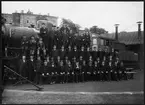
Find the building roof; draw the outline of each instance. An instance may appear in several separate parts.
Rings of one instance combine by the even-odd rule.
[[[144,31],[141,32],[141,41],[138,40],[138,31],[133,31],[135,32],[120,32],[118,35],[118,41],[121,43],[125,43],[123,44],[128,45],[141,44],[139,43],[143,44],[144,42]],[[100,37],[106,39],[115,39],[115,33],[111,33],[107,34],[101,34]]]

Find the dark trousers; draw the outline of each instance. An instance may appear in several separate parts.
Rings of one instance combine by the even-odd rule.
[[[70,75],[71,74],[67,74],[67,71],[64,76],[64,82],[67,83],[68,83]]]
[[[84,82],[85,80],[85,74],[84,73],[80,73],[80,78],[81,82]]]
[[[96,75],[96,80],[99,81],[100,79],[100,73],[97,72]]]
[[[36,80],[34,80],[36,84],[39,84],[40,82],[40,77],[41,73],[37,72],[36,71],[35,79]]]
[[[114,71],[112,74],[113,80],[118,81],[118,77],[117,72],[115,73]]]
[[[102,82],[104,79],[104,73],[100,72],[100,73],[99,77]]]
[[[46,84],[44,83],[49,84],[52,82],[51,78],[52,80],[52,76],[51,75],[45,76],[40,75],[40,84]]]
[[[75,75],[74,73],[73,75],[71,71],[70,78],[71,82],[73,82],[74,84],[75,80]]]

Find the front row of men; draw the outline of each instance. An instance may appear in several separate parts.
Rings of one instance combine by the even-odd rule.
[[[93,61],[91,55],[87,61],[82,58],[82,56],[81,55],[79,59],[76,59],[75,57],[71,60],[73,61],[68,60],[68,56],[67,58],[66,56],[64,60],[61,60],[59,55],[55,61],[53,57],[51,57],[51,59],[48,55],[44,61],[43,61],[39,55],[36,60],[31,55],[29,60],[26,60],[26,56],[24,55],[23,55],[21,60],[20,61],[20,67],[19,72],[22,76],[27,77],[28,77],[29,80],[34,82],[38,84],[46,83],[50,84],[57,83],[80,82],[91,81],[109,81],[114,80],[116,81],[124,79],[128,80],[127,79],[126,70],[122,61],[121,63],[117,57],[115,61],[113,61],[111,56],[110,55],[109,60],[105,60],[105,56],[103,60],[100,60],[98,57],[96,61]]]

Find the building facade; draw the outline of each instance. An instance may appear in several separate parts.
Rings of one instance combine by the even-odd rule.
[[[34,25],[34,27],[37,27],[37,21],[40,20],[46,20],[56,26],[57,26],[57,21],[58,17],[47,15],[33,14],[33,13],[29,11],[26,13],[23,12],[23,11],[20,13],[14,13],[10,14],[2,13],[2,16],[6,19],[6,23],[8,24],[12,24],[16,26],[24,27],[28,27],[32,25]]]

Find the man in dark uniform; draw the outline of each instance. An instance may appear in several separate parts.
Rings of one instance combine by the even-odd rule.
[[[37,44],[37,56],[40,56],[43,61],[45,57],[45,51],[44,53],[45,46],[42,40],[42,38],[40,38]]]
[[[24,55],[22,55],[22,59],[20,59],[19,66],[20,64],[19,69],[20,76],[21,75],[24,77],[28,77],[27,73],[28,71],[26,70],[28,70],[26,56]],[[21,81],[21,78],[20,79]]]
[[[59,51],[59,55],[62,61],[63,59],[64,61],[65,54],[66,56],[66,50],[65,52],[64,46],[62,46],[60,52]]]
[[[87,61],[88,61],[90,54],[90,48],[88,46],[86,51],[85,49],[85,58],[83,58]]]
[[[76,57],[73,57],[72,60],[71,65],[72,63],[72,70],[71,75],[72,73],[71,78],[72,76],[72,81],[75,82],[75,73],[76,61],[77,63]]]
[[[99,48],[98,55],[98,56],[102,62],[103,56],[103,54],[101,48]]]
[[[27,57],[28,53],[27,55],[28,51],[28,46],[29,42],[28,42],[25,34],[22,38],[21,42],[22,50],[22,55],[26,55]]]
[[[48,68],[47,61],[45,59],[44,62],[40,69],[41,69],[40,83],[43,84],[44,83],[48,83]]]
[[[68,51],[67,49],[66,55],[67,55],[69,60],[72,60],[73,54],[72,49],[71,51],[71,46],[68,46]]]
[[[30,55],[30,57],[28,61],[28,78],[30,81],[34,81],[35,74],[34,69],[35,69],[35,65],[34,56],[32,55]]]
[[[112,59],[115,59],[115,52],[113,47],[111,51],[109,54],[109,56],[112,56]]]
[[[82,76],[83,72],[82,74],[83,69],[82,71],[83,60],[83,56],[80,56],[78,61],[80,65],[80,70],[79,77],[79,81],[82,81]]]
[[[119,72],[118,62],[115,62],[113,74],[114,80],[118,81],[119,77],[118,79],[118,70]]]
[[[83,56],[81,57],[85,58],[85,55],[84,46],[82,46],[80,51],[79,52],[79,56]]]
[[[98,72],[97,71],[98,79],[99,80],[101,80],[101,62],[99,57],[98,56],[97,60]]]
[[[34,67],[34,72],[36,72],[35,79],[35,83],[38,84],[40,83],[40,79],[41,71],[42,61],[40,56],[37,56],[37,60],[35,62],[35,67],[34,65],[35,69]]]
[[[77,61],[79,56],[78,52],[77,48],[78,47],[74,46],[73,55],[73,57],[76,57]]]
[[[107,68],[108,74],[108,80],[111,81],[112,79],[113,71],[113,67],[112,62],[109,62],[109,64]]]
[[[40,29],[40,36],[42,39],[47,49],[49,46],[48,47],[49,44],[47,43],[51,41],[49,40],[48,42],[48,30],[45,25],[45,23],[42,23],[42,27]]]
[[[122,61],[120,64],[119,70],[121,71],[121,79],[125,78],[123,79],[128,80],[126,72],[126,67],[125,69],[124,65]]]
[[[58,54],[59,53],[57,49],[56,48],[56,44],[55,46],[54,44],[53,49],[51,53],[51,55],[54,59],[54,61],[56,61]]]
[[[82,82],[86,81],[86,76],[87,78],[86,74],[87,76],[86,69],[87,71],[87,66],[85,65],[87,65],[85,60],[83,60],[83,65],[82,63],[81,69],[82,73],[81,71]]]
[[[76,61],[74,69],[75,78],[75,82],[78,83],[79,81],[80,70],[80,66],[78,61],[77,63]]]
[[[68,45],[71,46],[72,46],[72,40],[73,36],[72,35],[72,31],[70,31],[70,34],[68,36]]]
[[[60,63],[60,83],[62,83],[63,85],[65,78],[65,69],[63,60],[61,60]]]
[[[91,82],[93,78],[92,79],[93,75],[93,61],[92,56],[89,57],[88,66],[88,71],[87,69],[88,78]]]
[[[105,48],[105,53],[104,55],[106,58],[107,61],[109,57],[109,53],[107,49],[108,48]]]
[[[65,77],[64,82],[67,83],[68,83],[70,75],[71,66],[70,61],[66,59],[65,62],[65,66],[64,64],[65,68],[65,75],[64,73]]]
[[[106,69],[105,62],[102,62],[101,69],[101,80],[104,81],[105,81],[106,77],[105,78],[106,74],[105,76]]]
[[[59,48],[59,42],[58,44],[59,40],[59,35],[57,27],[54,27],[54,34],[53,45],[56,45],[57,48]]]
[[[32,55],[35,57],[36,57],[36,55],[37,43],[34,36],[32,36],[29,42],[29,56]]]
[[[61,68],[60,63],[61,61],[59,55],[57,58],[57,61],[55,62],[57,74],[57,80],[58,78],[57,83],[59,83],[61,82]]]
[[[96,61],[98,56],[97,53],[98,55],[97,50],[97,48],[95,46],[94,49],[92,52],[92,56],[94,61]]]
[[[52,82],[53,84],[57,82],[58,81],[57,68],[54,61],[52,61],[51,64],[51,70]]]
[[[99,73],[98,72],[99,70],[97,61],[94,61],[93,74],[93,80],[96,80],[94,81],[99,80]]]

